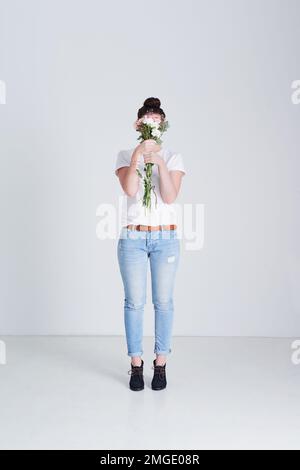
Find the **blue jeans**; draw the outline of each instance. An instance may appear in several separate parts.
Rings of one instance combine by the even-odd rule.
[[[146,300],[148,257],[150,261],[152,298],[155,314],[155,336],[154,353],[164,355],[171,353],[170,345],[174,311],[173,298],[173,292],[175,277],[179,259],[180,249],[180,242],[177,236],[177,230],[139,231],[122,227],[117,248],[118,260],[124,288],[124,318],[128,356],[141,356],[143,352],[142,344],[144,307]]]

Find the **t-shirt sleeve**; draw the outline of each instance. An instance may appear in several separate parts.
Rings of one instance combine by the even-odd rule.
[[[169,160],[167,166],[169,171],[178,170],[182,171],[184,174],[185,176],[186,172],[183,160],[181,153],[176,153],[172,155],[172,156]]]
[[[126,166],[130,166],[130,160],[128,157],[128,152],[122,150],[118,152],[116,161],[115,166],[115,175],[118,176],[117,171],[120,168]]]

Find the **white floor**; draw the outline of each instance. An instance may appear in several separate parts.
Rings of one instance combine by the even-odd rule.
[[[145,391],[133,392],[128,388],[130,359],[126,354],[124,337],[78,337],[9,336],[0,338],[6,342],[7,364],[0,367],[0,449],[217,449],[261,448],[300,449],[300,365],[294,365],[291,360],[291,339],[198,337],[173,337],[173,350],[168,360],[167,369],[168,388],[159,392],[151,390],[153,350],[153,338],[144,337]]]

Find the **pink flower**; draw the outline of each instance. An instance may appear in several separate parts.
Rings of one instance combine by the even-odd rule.
[[[144,118],[139,118],[141,119],[136,119],[138,120],[134,121],[133,125],[136,130],[138,130],[138,128],[141,123],[143,119]]]

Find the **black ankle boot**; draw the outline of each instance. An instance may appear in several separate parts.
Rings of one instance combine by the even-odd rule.
[[[130,389],[134,391],[139,391],[144,389],[144,385],[143,370],[144,361],[142,360],[141,366],[135,366],[131,364],[131,368],[128,372],[131,376],[129,384]]]
[[[162,366],[156,365],[156,361],[155,359],[153,360],[154,368],[153,366],[154,371],[153,380],[152,378],[151,386],[153,390],[161,390],[165,388],[166,388],[167,383],[166,376],[166,363]]]

